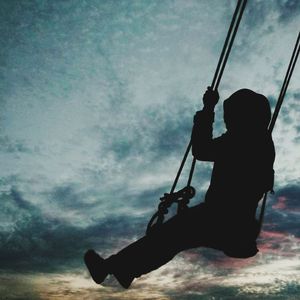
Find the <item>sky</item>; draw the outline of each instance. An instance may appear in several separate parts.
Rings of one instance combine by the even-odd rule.
[[[134,281],[131,288],[125,292],[111,276],[100,286],[93,282],[84,265],[82,257],[86,249],[93,248],[105,258],[143,235],[150,217],[155,211],[161,195],[169,190],[189,139],[194,113],[201,108],[201,98],[212,78],[236,3],[232,0],[151,0],[34,0],[1,0],[0,5],[0,161],[0,299],[157,299],[161,300],[228,299],[296,299],[300,292],[300,232],[299,227],[300,203],[300,179],[299,175],[300,151],[300,65],[296,65],[273,135],[276,148],[275,175],[275,194],[269,196],[263,229],[258,242],[259,253],[255,257],[243,260],[230,258],[215,250],[202,248],[184,251],[163,267]],[[279,93],[300,26],[300,2],[296,0],[249,0],[219,88],[221,103],[217,106],[214,128],[214,137],[225,131],[222,119],[222,101],[241,88],[249,88],[268,97],[273,109]],[[198,162],[192,184],[198,189],[192,205],[202,201],[210,181],[211,163]],[[184,170],[179,186],[185,186],[188,170]]]

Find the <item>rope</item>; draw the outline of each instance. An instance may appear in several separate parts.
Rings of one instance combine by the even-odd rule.
[[[224,69],[228,59],[236,34],[247,2],[247,0],[239,0],[233,15],[229,29],[225,40],[219,60],[215,72],[211,86],[213,90],[217,89],[223,74]],[[172,187],[170,193],[174,192],[175,189],[188,155],[192,145],[191,140],[188,145],[179,169]],[[193,158],[191,170],[189,176],[188,182],[188,186],[190,185],[193,176],[193,172],[195,167],[196,160],[197,159]],[[242,8],[241,6],[242,3]],[[229,47],[228,45],[229,42]]]
[[[217,66],[213,79],[211,86],[213,90],[217,90],[218,86],[220,82],[232,47],[239,26],[247,1],[248,0],[238,0],[238,2],[232,18],[231,22],[223,47]],[[149,222],[147,227],[146,234],[148,234],[152,228],[162,224],[164,220],[164,214],[168,212],[166,208],[160,205],[164,203],[160,203],[158,211],[153,215]],[[192,146],[192,142],[191,139],[187,147],[176,176],[171,189],[170,194],[172,195],[174,192],[179,179],[187,158]],[[192,163],[189,174],[188,182],[187,183],[187,187],[190,187],[195,167],[196,161],[193,157]],[[178,211],[183,209],[178,204]],[[169,202],[166,204],[169,205]],[[154,223],[156,219],[156,223]]]
[[[178,171],[175,179],[171,189],[170,192],[172,194],[174,192],[179,179],[183,168],[184,166],[189,153],[192,145],[192,142],[190,141],[185,152],[184,156],[182,160]]]
[[[216,69],[214,75],[211,86],[213,89],[216,81],[219,74],[221,65],[224,59],[225,52],[228,46],[228,44],[232,31],[240,6],[241,2],[241,0],[238,1],[238,2],[232,18],[231,22],[223,47]]]
[[[284,80],[282,86],[276,105],[271,121],[268,128],[269,133],[271,134],[273,130],[279,113],[286,93],[290,80],[296,64],[299,55],[300,49],[300,33],[299,31],[298,35],[292,55],[290,61]],[[266,192],[263,197],[263,199],[260,213],[258,222],[259,222],[258,234],[256,235],[258,236],[261,230],[263,222],[266,204],[267,196],[268,193]]]
[[[271,134],[272,132],[274,127],[285,96],[292,74],[298,58],[300,49],[300,32],[299,32],[292,55],[283,84],[280,93],[274,112],[268,129]]]
[[[227,48],[228,40],[226,44],[226,41],[225,41],[220,59],[220,60],[223,59],[222,66],[219,62],[217,69],[216,70],[216,74],[218,71],[218,78],[215,73],[215,75],[211,86],[213,90],[217,90],[224,71],[233,43],[240,23],[245,7],[247,3],[247,0],[243,0],[245,1],[238,1],[238,3],[231,24],[227,35],[229,40],[230,35],[230,39],[228,47]],[[232,32],[232,28],[234,25],[233,34]],[[221,70],[219,66],[219,65],[221,65]],[[241,9],[239,11],[240,5]],[[238,13],[238,18],[237,16]],[[214,78],[217,77],[216,79]]]
[[[236,7],[226,38],[223,47],[217,66],[211,86],[213,90],[217,90],[223,74],[234,40],[241,20],[245,7],[247,3],[247,0],[239,0]],[[193,156],[192,166],[190,172],[188,181],[188,185],[190,185],[195,167],[196,162],[196,158]],[[188,147],[191,147],[191,141]]]

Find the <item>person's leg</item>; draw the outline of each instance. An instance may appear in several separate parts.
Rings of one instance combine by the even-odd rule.
[[[138,277],[151,271],[156,269],[170,261],[176,254],[183,250],[196,247],[208,245],[209,233],[209,228],[207,225],[208,215],[206,211],[205,206],[201,204],[188,209],[180,214],[173,217],[149,234],[134,242],[117,253],[104,260],[93,250],[89,250],[85,256],[85,262],[90,272],[92,277],[96,283],[101,283],[105,278],[108,273],[113,274],[124,288],[128,288],[135,277]]]
[[[130,281],[129,286],[133,279],[156,269],[170,261],[175,255],[181,251],[186,249],[200,246],[205,244],[206,235],[204,234],[205,230],[204,226],[206,217],[203,206],[199,205],[191,208],[165,222],[161,227],[126,247],[116,254],[111,256],[106,260],[110,273],[114,274],[117,278],[126,279],[125,281]]]
[[[113,274],[119,282],[124,288],[128,288],[134,279],[157,268],[171,260],[181,249],[178,248],[178,242],[174,243],[172,228],[172,226],[165,226],[165,223],[160,229],[149,234],[132,243],[117,253],[104,260],[104,259],[93,250],[89,250],[85,253],[84,260],[87,267],[94,281],[99,284],[103,282],[108,274]],[[166,234],[168,230],[170,234]]]

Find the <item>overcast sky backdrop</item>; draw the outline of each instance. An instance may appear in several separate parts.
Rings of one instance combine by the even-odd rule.
[[[130,290],[124,292],[111,277],[103,286],[94,285],[83,264],[82,257],[85,249],[94,248],[105,257],[118,250],[143,234],[150,216],[154,211],[163,192],[169,191],[190,135],[193,114],[200,106],[202,94],[211,81],[235,6],[236,0],[166,0],[162,1],[56,0],[1,0],[0,5],[0,158],[1,162],[0,175],[0,299],[221,299],[295,299],[300,293],[300,232],[299,228],[300,202],[300,176],[299,172],[300,152],[300,65],[296,66],[273,136],[276,144],[276,194],[269,199],[264,227],[259,242],[260,252],[253,258],[245,260],[230,259],[215,250],[199,249],[183,252],[167,265],[135,281]],[[296,0],[249,0],[219,90],[222,101],[239,88],[249,88],[267,96],[274,108],[300,26],[300,2]],[[198,189],[194,204],[201,201],[209,183],[211,163],[198,163],[193,184]],[[224,133],[221,103],[217,109],[214,136]]]

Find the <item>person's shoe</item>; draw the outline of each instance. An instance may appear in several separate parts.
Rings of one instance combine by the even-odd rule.
[[[92,278],[97,284],[101,284],[104,280],[108,274],[108,271],[106,267],[105,260],[101,257],[93,250],[89,250],[85,253],[84,257],[84,261],[90,273]]]
[[[120,272],[114,272],[113,274],[119,283],[123,288],[128,289],[130,286],[135,277],[128,275],[125,274]]]

